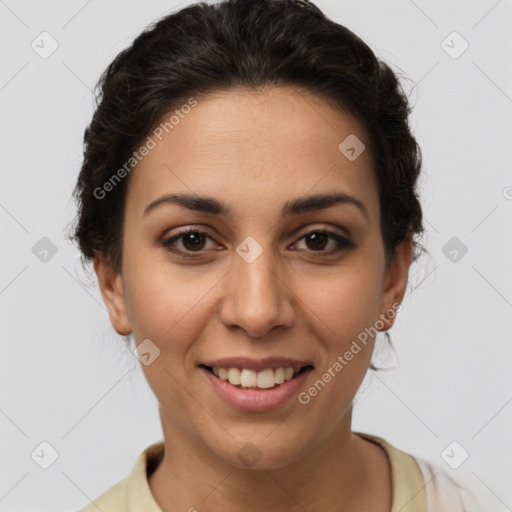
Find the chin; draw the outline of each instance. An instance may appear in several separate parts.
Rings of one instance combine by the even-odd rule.
[[[270,470],[284,468],[294,463],[308,451],[307,446],[303,445],[304,441],[303,436],[298,436],[302,442],[287,433],[274,432],[270,429],[259,428],[259,434],[242,435],[227,439],[225,444],[215,443],[210,446],[211,451],[226,463],[239,469]]]

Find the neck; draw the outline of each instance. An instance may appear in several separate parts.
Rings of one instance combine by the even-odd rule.
[[[322,443],[313,445],[310,451],[292,463],[277,469],[240,468],[232,465],[211,452],[199,439],[188,436],[161,413],[165,447],[165,454],[160,464],[148,480],[152,494],[163,512],[171,512],[177,510],[221,510],[228,512],[243,510],[264,510],[268,512],[303,512],[307,510],[371,510],[375,512],[388,512],[391,508],[391,479],[387,457],[379,447],[351,433],[351,410],[346,417]]]

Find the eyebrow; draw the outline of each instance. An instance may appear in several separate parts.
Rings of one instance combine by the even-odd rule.
[[[288,201],[284,204],[281,214],[282,217],[304,213],[328,208],[338,204],[350,204],[356,206],[369,221],[369,214],[364,204],[358,199],[345,193],[339,192],[328,194],[319,194],[296,198]],[[211,197],[199,196],[195,194],[166,194],[156,199],[147,205],[144,211],[143,216],[163,204],[177,204],[185,207],[190,210],[208,213],[227,217],[233,214],[228,206]]]

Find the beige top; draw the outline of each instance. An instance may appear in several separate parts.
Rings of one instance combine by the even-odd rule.
[[[428,463],[396,448],[381,438],[364,433],[354,432],[358,436],[380,445],[386,451],[391,467],[392,489],[392,507],[390,512],[439,512],[443,511],[456,512],[487,512],[488,508],[479,508],[472,496],[442,471]],[[158,465],[164,453],[164,440],[151,445],[140,454],[130,475],[116,484],[79,512],[123,512],[162,512],[151,492],[147,477]]]

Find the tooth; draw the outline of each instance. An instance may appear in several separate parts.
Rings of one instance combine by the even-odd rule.
[[[269,389],[286,381],[290,381],[299,370],[300,372],[301,367],[287,367],[289,368],[279,367],[274,370],[269,368],[259,372],[248,369],[228,368],[212,367],[213,374],[221,379],[226,381],[235,386],[240,386],[246,388],[253,388],[258,387],[262,389]]]
[[[294,371],[293,367],[289,367],[285,369],[285,380],[287,381],[291,379],[293,377]]]
[[[274,387],[275,383],[274,373],[272,369],[265,369],[267,370],[260,371],[257,375],[257,387],[265,389]]]
[[[240,374],[240,383],[242,386],[249,387],[255,387],[257,383],[257,375],[255,371],[247,369],[243,369]]]
[[[240,372],[241,371],[236,368],[229,368],[227,371],[227,380],[233,385],[238,385],[241,383],[240,378]]]

